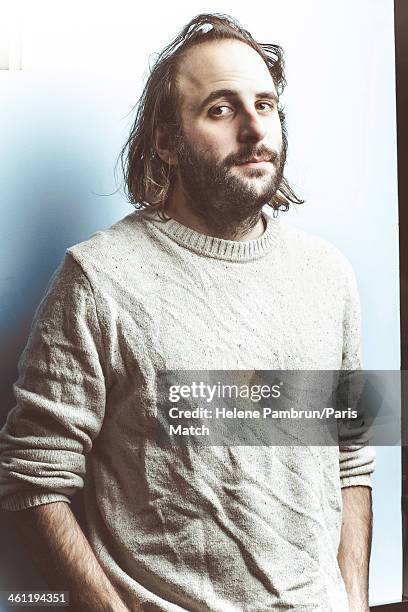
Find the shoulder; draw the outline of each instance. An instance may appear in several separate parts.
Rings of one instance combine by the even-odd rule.
[[[290,225],[285,222],[280,221],[281,250],[283,255],[293,262],[299,269],[313,273],[334,276],[349,279],[354,279],[354,272],[351,263],[347,258],[337,247],[327,240],[319,236],[301,230]]]
[[[143,213],[139,212],[133,212],[117,222],[109,228],[95,232],[90,238],[69,248],[67,253],[82,266],[87,264],[100,262],[108,266],[110,261],[125,257],[131,253],[143,239]]]
[[[152,254],[154,249],[154,239],[144,211],[135,211],[122,219],[107,229],[96,232],[87,240],[68,249],[67,253],[79,266],[93,287],[106,284],[111,285],[119,282],[126,284],[129,280],[129,275],[139,277],[151,269]]]
[[[135,292],[138,287],[146,287],[155,281],[153,261],[157,252],[157,247],[151,225],[147,220],[144,211],[135,211],[107,229],[97,232],[84,242],[75,245],[68,249],[66,257],[72,260],[81,273],[87,280],[97,302],[105,298],[114,296],[118,299],[122,299],[131,286]]]

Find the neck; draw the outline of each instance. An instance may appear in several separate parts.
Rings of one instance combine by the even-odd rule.
[[[215,226],[194,212],[189,205],[182,190],[176,185],[172,193],[167,207],[165,211],[167,215],[183,225],[199,233],[206,235],[228,240],[243,241],[254,240],[258,238],[264,233],[266,225],[260,210],[255,218],[251,217],[240,223],[234,226],[226,228],[222,227],[222,224]]]

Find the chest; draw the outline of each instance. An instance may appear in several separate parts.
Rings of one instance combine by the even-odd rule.
[[[313,275],[294,273],[290,270],[265,270],[254,265],[247,270],[232,266],[220,270],[216,268],[195,270],[193,275],[189,269],[179,269],[176,274],[167,275],[163,272],[156,274],[153,282],[147,283],[145,291],[135,290],[130,282],[126,290],[126,297],[110,321],[114,331],[111,336],[117,344],[116,354],[122,354],[125,346],[127,361],[150,362],[154,369],[335,369],[341,366],[342,342],[343,300],[336,287],[330,280]]]

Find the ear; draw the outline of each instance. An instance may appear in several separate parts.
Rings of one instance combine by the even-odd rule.
[[[158,127],[156,131],[155,144],[155,149],[158,155],[163,162],[167,165],[172,166],[176,166],[178,161],[173,139],[170,134],[168,129],[163,127]]]

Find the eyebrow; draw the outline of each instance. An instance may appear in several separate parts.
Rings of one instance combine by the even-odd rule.
[[[202,110],[210,103],[218,99],[223,97],[228,98],[234,98],[238,97],[237,91],[229,89],[219,89],[213,91],[204,99],[200,105],[200,110]],[[273,91],[264,91],[256,94],[256,98],[264,98],[272,100],[278,103],[278,98],[277,94]]]

